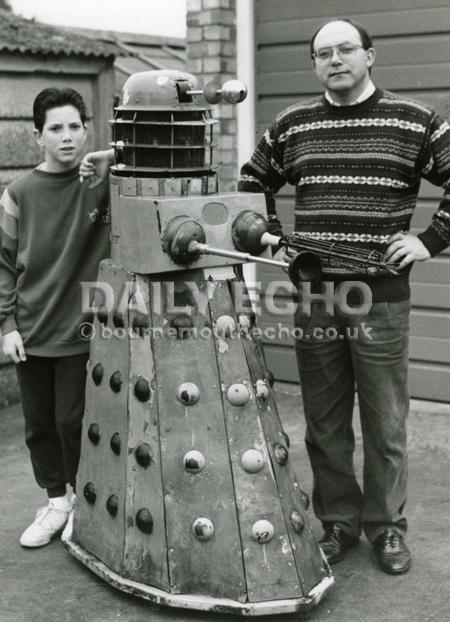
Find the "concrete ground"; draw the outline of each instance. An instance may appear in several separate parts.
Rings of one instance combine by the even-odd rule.
[[[413,401],[409,421],[410,468],[407,514],[410,525],[408,541],[413,555],[413,566],[407,575],[394,577],[384,574],[374,565],[369,544],[364,540],[340,563],[332,567],[337,584],[321,604],[306,616],[300,614],[247,619],[270,622],[288,622],[306,618],[311,621],[346,622],[442,622],[450,619],[450,406]],[[111,622],[118,619],[124,622],[237,622],[245,619],[239,616],[202,614],[157,607],[114,590],[76,561],[57,540],[42,549],[23,550],[18,542],[21,533],[33,518],[37,507],[44,504],[45,498],[34,482],[26,448],[23,439],[23,425],[20,405],[0,411],[0,483],[3,491],[0,500],[0,622]],[[297,386],[278,384],[277,389],[279,410],[293,447],[291,458],[295,461],[302,487],[309,492],[311,488],[310,470],[302,442],[304,427],[300,409],[300,398]],[[361,435],[357,431],[357,467],[361,470]],[[310,512],[313,529],[318,537],[321,533],[321,528]]]

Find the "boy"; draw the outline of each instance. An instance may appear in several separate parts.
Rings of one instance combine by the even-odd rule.
[[[35,137],[44,154],[44,162],[31,172],[10,184],[0,200],[0,326],[3,336],[3,350],[16,364],[25,422],[25,436],[37,484],[48,492],[48,505],[39,510],[34,521],[21,536],[20,543],[26,547],[44,546],[65,526],[73,504],[73,494],[65,488],[68,483],[74,491],[80,448],[81,423],[84,410],[84,396],[89,344],[78,332],[82,317],[80,282],[96,280],[99,261],[109,255],[108,178],[93,187],[80,183],[78,167],[87,137],[85,104],[80,94],[70,88],[58,89],[50,88],[39,93],[33,104],[34,131]]]

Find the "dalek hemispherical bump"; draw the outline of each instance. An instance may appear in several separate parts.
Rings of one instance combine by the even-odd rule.
[[[230,337],[234,335],[236,330],[236,323],[233,317],[227,314],[218,317],[215,323],[214,332],[217,337],[226,338]]]
[[[260,379],[259,378],[256,382],[255,388],[256,396],[260,399],[264,400],[264,401],[268,399],[270,395],[270,391],[268,386],[264,380]]]
[[[92,482],[87,482],[83,490],[83,493],[86,500],[89,504],[94,505],[96,501],[97,497],[97,492],[95,486]]]
[[[241,461],[241,465],[244,470],[249,473],[254,474],[260,472],[264,467],[264,458],[261,452],[257,450],[253,449],[249,449],[242,454]]]
[[[108,321],[108,312],[107,307],[103,305],[98,308],[97,315],[98,320],[102,325],[106,325]]]
[[[295,532],[299,534],[304,530],[305,524],[304,520],[301,514],[298,510],[294,510],[291,514],[290,519],[291,519],[291,523]]]
[[[302,504],[306,511],[308,509],[310,505],[310,499],[308,494],[303,490],[299,488],[298,493]]]
[[[139,530],[148,535],[149,535],[153,532],[153,528],[154,524],[153,517],[149,509],[144,507],[144,508],[139,509],[136,515],[135,521],[137,526]]]
[[[193,522],[192,527],[192,532],[198,540],[202,541],[206,541],[212,538],[214,534],[214,527],[213,523],[209,518],[203,517],[199,517]]]
[[[121,441],[119,433],[115,432],[112,436],[110,440],[110,447],[114,454],[118,456],[120,455],[121,451]]]
[[[119,393],[121,389],[123,383],[123,379],[121,374],[118,370],[111,375],[110,380],[110,387],[114,393]]]
[[[150,446],[146,443],[140,443],[136,448],[134,452],[135,457],[136,461],[140,466],[144,468],[148,468],[153,461],[152,454]]]
[[[183,460],[184,468],[191,473],[199,473],[204,469],[206,462],[204,455],[200,451],[196,450],[190,450],[184,455]]]
[[[277,462],[280,466],[284,466],[287,464],[289,455],[288,450],[286,447],[279,443],[275,443],[273,447],[275,458]]]
[[[99,425],[96,423],[91,423],[89,427],[87,433],[87,435],[89,439],[94,445],[98,445],[100,441],[100,437],[101,438]]]
[[[240,313],[238,317],[238,321],[241,332],[245,334],[249,334],[248,333],[252,327],[253,323],[252,316],[249,314]]]
[[[262,519],[255,522],[252,527],[252,536],[254,540],[260,544],[267,544],[273,539],[274,535],[274,528],[273,524],[269,520]]]
[[[142,402],[146,402],[150,399],[151,391],[150,386],[148,380],[141,376],[136,380],[134,387],[134,393],[137,399]]]
[[[193,383],[189,382],[185,382],[180,385],[177,390],[177,397],[180,402],[185,405],[190,406],[194,404],[199,401],[200,395],[200,391],[197,385]]]
[[[177,334],[177,339],[186,339],[190,337],[192,333],[193,321],[191,317],[187,313],[183,313],[178,315],[171,319],[170,324],[171,328],[175,329]]]
[[[99,363],[94,366],[94,367],[92,371],[92,378],[95,385],[98,386],[101,384],[103,378],[104,372],[103,364]]]
[[[119,506],[118,498],[117,496],[113,494],[108,497],[106,504],[106,509],[108,513],[111,517],[115,518],[117,516],[118,510],[118,504]]]
[[[250,392],[248,388],[244,384],[240,383],[237,383],[230,385],[227,391],[226,396],[229,403],[235,406],[242,406],[248,403],[250,399]]]
[[[275,380],[274,376],[272,372],[268,370],[266,370],[264,374],[264,379],[267,383],[269,387],[272,387],[274,384]]]

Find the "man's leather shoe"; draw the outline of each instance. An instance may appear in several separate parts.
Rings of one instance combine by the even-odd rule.
[[[411,555],[405,543],[402,535],[398,532],[388,528],[384,533],[377,537],[373,544],[377,562],[380,568],[387,573],[392,574],[400,574],[408,571],[411,564]]]
[[[329,564],[333,564],[343,559],[348,549],[360,542],[358,537],[351,536],[344,531],[338,524],[332,524],[327,527],[323,536],[319,543],[326,557]]]

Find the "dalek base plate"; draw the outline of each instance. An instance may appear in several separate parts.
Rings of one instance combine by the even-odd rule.
[[[247,616],[261,616],[277,614],[288,614],[305,611],[319,603],[327,592],[334,584],[334,578],[330,575],[323,578],[309,593],[307,597],[303,597],[250,603],[245,603],[223,598],[216,598],[205,595],[189,595],[171,594],[157,588],[135,581],[126,579],[113,571],[105,564],[74,541],[69,536],[63,541],[64,545],[74,557],[111,586],[124,592],[151,602],[158,605],[169,606],[175,608]]]

